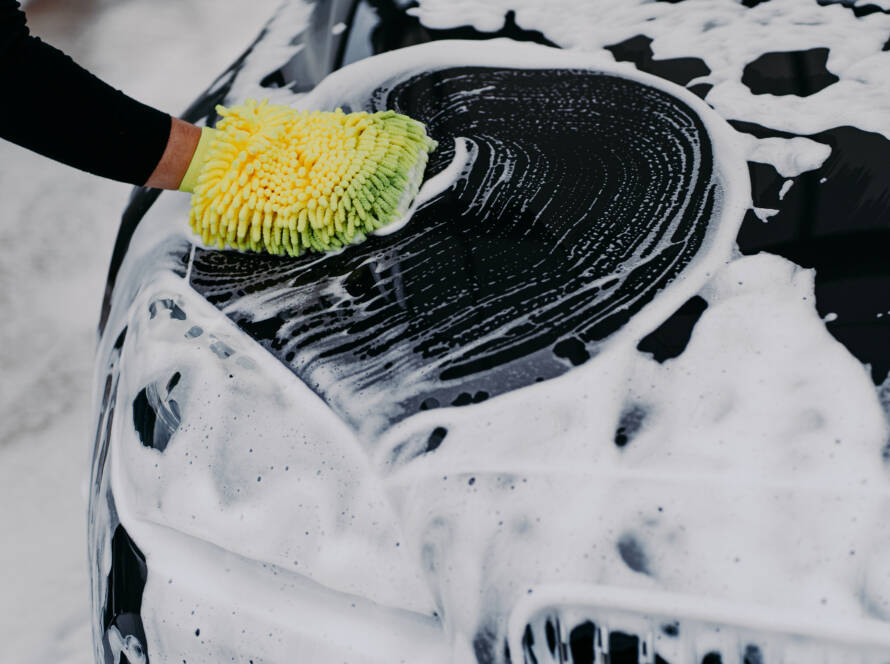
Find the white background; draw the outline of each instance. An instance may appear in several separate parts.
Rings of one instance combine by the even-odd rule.
[[[0,139],[0,403],[0,662],[20,664],[91,663],[86,542],[86,493],[91,436],[92,367],[98,318],[106,274],[121,212],[132,188],[60,166]],[[278,5],[280,0],[253,0],[249,3],[219,0],[31,0],[27,6],[30,31],[61,49],[98,76],[137,99],[177,115],[246,48]],[[58,122],[64,122],[65,107],[80,100],[58,99]],[[3,104],[15,102],[4,93]]]

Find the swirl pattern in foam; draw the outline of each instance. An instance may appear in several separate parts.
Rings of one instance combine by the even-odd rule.
[[[505,52],[542,63],[535,69],[433,66],[423,73],[397,75],[363,99],[354,93],[346,100],[326,91],[328,104],[356,103],[369,110],[391,108],[421,120],[443,147],[431,157],[430,174],[450,164],[456,139],[470,146],[469,165],[450,189],[419,208],[403,230],[329,257],[282,262],[273,258],[197,250],[190,283],[287,364],[356,427],[383,426],[425,407],[476,402],[562,373],[596,355],[602,345],[702,254],[708,254],[720,226],[728,238],[739,221],[738,199],[727,200],[727,188],[736,187],[742,166],[731,146],[715,168],[711,133],[700,115],[703,106],[690,95],[682,100],[652,82],[593,69],[547,68],[547,61],[563,57],[552,49],[501,45],[500,49],[475,49],[471,56],[477,62]],[[442,60],[443,45],[423,48]],[[736,168],[736,179],[728,186],[727,171]],[[317,103],[317,93],[303,103]]]

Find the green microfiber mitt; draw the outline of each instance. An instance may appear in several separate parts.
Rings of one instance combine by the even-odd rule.
[[[427,134],[423,124],[393,111],[345,113],[339,109],[332,112],[297,110],[289,107],[248,100],[245,104],[228,108],[216,107],[221,119],[216,129],[204,129],[198,148],[180,189],[192,192],[190,225],[206,244],[295,256],[307,249],[321,251],[340,248],[402,217],[417,193],[430,152],[437,146]]]

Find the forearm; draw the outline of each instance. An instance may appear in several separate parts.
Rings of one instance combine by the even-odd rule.
[[[176,187],[175,174],[181,166],[183,174],[188,163],[183,157],[197,128],[171,121],[170,116],[130,98],[106,84],[76,64],[66,55],[29,34],[17,2],[0,0],[0,88],[4,95],[4,103],[0,105],[0,137],[82,170],[131,184]]]

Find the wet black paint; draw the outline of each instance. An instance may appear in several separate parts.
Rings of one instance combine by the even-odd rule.
[[[368,7],[378,19],[368,34],[350,30],[349,40],[365,40],[369,45],[363,49],[354,49],[346,48],[340,66],[344,66],[352,61],[349,56],[351,52],[369,52],[375,54],[390,51],[395,49],[442,39],[461,39],[478,40],[496,38],[506,38],[516,41],[531,42],[553,47],[558,46],[548,39],[540,31],[521,28],[516,22],[515,12],[511,9],[505,13],[503,26],[492,32],[483,32],[469,25],[457,26],[445,29],[433,29],[422,25],[417,17],[406,11],[413,3],[398,3],[392,0],[361,0],[356,7],[357,13]]]
[[[358,59],[354,55],[366,56],[441,39],[456,39],[479,40],[501,37],[519,41],[527,41],[555,47],[540,31],[526,30],[517,25],[514,10],[506,11],[503,26],[493,32],[482,32],[469,25],[443,29],[431,29],[422,25],[417,17],[406,12],[408,6],[389,0],[361,0],[355,3],[343,2],[319,2],[315,4],[307,28],[296,38],[306,46],[286,62],[263,77],[260,82],[261,87],[274,88],[287,87],[298,94],[310,90],[322,80],[326,74]],[[374,17],[370,28],[356,29],[358,14]],[[333,35],[330,28],[341,21],[347,28],[338,35]]]
[[[881,13],[890,14],[890,9],[884,9],[878,5],[858,0],[842,0],[839,2],[830,2],[827,0],[815,0],[821,5],[838,4],[852,11],[857,18],[861,18],[876,13]]]
[[[505,15],[503,26],[494,32],[482,32],[469,25],[453,28],[436,30],[427,28],[430,38],[434,40],[447,39],[476,39],[507,38],[515,41],[536,43],[552,47],[558,47],[558,45],[546,38],[544,34],[540,31],[521,28],[516,22],[515,10],[508,10]]]
[[[572,657],[570,661],[574,664],[594,664],[593,653],[596,630],[595,624],[590,621],[585,621],[571,629],[569,636],[569,649]]]
[[[590,354],[585,345],[581,340],[575,337],[571,337],[560,341],[553,346],[553,351],[556,356],[568,360],[574,367],[582,364],[590,358]]]
[[[348,37],[348,31],[335,35],[330,29],[339,22],[352,25],[353,3],[323,1],[314,4],[306,26],[294,26],[295,33],[292,43],[296,44],[301,43],[304,47],[289,59],[270,71],[259,82],[263,88],[278,88],[287,87],[295,93],[302,93],[312,89],[330,72],[339,68],[345,41]]]
[[[585,70],[510,70],[466,66],[422,74],[374,97],[370,108],[393,108],[425,122],[442,147],[431,156],[428,177],[446,167],[453,157],[453,137],[470,138],[480,151],[468,179],[421,209],[403,232],[372,238],[337,255],[282,259],[274,256],[196,249],[190,284],[220,308],[224,307],[241,327],[290,366],[310,387],[318,384],[311,373],[326,364],[330,375],[356,375],[355,388],[422,369],[432,378],[392,414],[415,412],[428,397],[457,405],[472,403],[479,391],[491,396],[560,374],[596,354],[597,343],[614,333],[693,259],[712,220],[714,188],[710,140],[696,114],[670,95],[627,79]],[[239,294],[282,291],[275,317],[258,322],[239,312]],[[627,263],[632,255],[656,251],[653,242],[667,233],[672,241],[637,269]],[[336,403],[348,420],[362,419],[347,398]],[[480,195],[498,174],[507,175],[486,197]],[[486,87],[498,93],[466,97],[465,91]]]
[[[568,661],[568,655],[569,651],[568,644],[562,641],[562,626],[559,616],[553,615],[546,618],[544,629],[546,643],[550,655],[555,662],[564,662]]]
[[[624,562],[632,570],[644,574],[650,574],[648,558],[644,546],[638,537],[631,533],[625,533],[618,539],[617,546],[619,554]]]
[[[785,180],[771,164],[748,162],[748,166],[752,189],[752,202],[754,206],[763,208],[778,209],[780,205],[781,188]]]
[[[557,635],[557,631],[552,618],[548,618],[545,623],[545,635],[547,647],[551,655],[557,658],[557,648],[558,644]]]
[[[713,84],[703,83],[699,83],[697,84],[689,85],[687,89],[694,94],[700,98],[705,99],[710,91],[713,87]]]
[[[609,634],[609,664],[638,664],[639,660],[639,636],[616,631]]]
[[[141,441],[144,446],[154,447],[154,430],[157,417],[155,411],[149,403],[147,393],[147,388],[143,388],[136,396],[133,403],[133,416],[134,426]]]
[[[625,407],[620,415],[614,438],[615,445],[619,447],[624,447],[633,440],[643,427],[649,410],[641,404],[634,403]]]
[[[820,47],[803,51],[771,52],[763,54],[744,67],[742,78],[742,83],[749,87],[753,94],[794,95],[803,97],[811,95],[838,81],[838,77],[826,68],[829,49]]]
[[[443,427],[436,427],[431,433],[428,439],[425,452],[431,452],[437,449],[441,445],[447,434],[447,429]]]
[[[677,637],[680,631],[679,624],[676,620],[672,622],[662,624],[661,629],[662,633],[667,636],[672,637]]]
[[[800,266],[816,269],[816,306],[820,314],[837,313],[837,320],[827,323],[827,329],[863,363],[870,365],[873,381],[880,385],[890,372],[890,319],[886,294],[890,291],[890,263],[887,259],[887,248],[890,244],[890,141],[881,135],[851,127],[839,127],[806,137],[830,146],[831,154],[822,167],[793,178],[793,184],[782,200],[778,200],[778,189],[784,181],[769,165],[752,165],[752,183],[756,201],[780,211],[765,224],[751,213],[744,219],[738,238],[739,247],[746,255],[763,251],[784,256]],[[773,136],[792,138],[794,134],[776,131],[750,123],[733,121],[735,128],[762,138]]]
[[[683,305],[657,328],[639,342],[637,349],[641,352],[651,354],[654,360],[660,363],[679,356],[685,349],[691,337],[694,327],[709,304],[701,296],[694,296]]]
[[[112,254],[102,304],[98,329],[100,336],[104,331],[110,314],[112,297],[118,273],[128,250],[132,236],[141,220],[160,195],[160,190],[144,188],[135,188],[131,194],[130,199],[122,214],[121,221]]]
[[[102,623],[103,627],[103,637],[102,641],[106,664],[115,664],[110,647],[108,630],[112,627],[116,628],[125,639],[128,635],[134,636],[142,646],[145,659],[145,664],[149,664],[145,633],[140,613],[143,593],[148,573],[144,555],[128,534],[122,525],[117,525],[111,540],[111,567],[107,579],[107,586]],[[122,655],[119,664],[134,664]]]
[[[181,414],[178,402],[170,396],[181,378],[181,373],[177,372],[171,376],[165,387],[161,388],[156,383],[151,383],[143,388],[134,399],[132,410],[134,427],[141,443],[145,446],[164,452],[171,438],[178,428],[181,422]]]
[[[647,635],[620,631],[609,631],[608,625],[599,625],[591,618],[565,623],[566,615],[558,610],[548,615],[540,615],[527,624],[522,637],[522,658],[518,661],[527,664],[598,664],[605,661],[614,664],[636,664],[642,660],[641,655],[658,664],[670,664],[658,653],[645,653]],[[595,658],[596,648],[605,654],[606,659]],[[514,661],[507,658],[505,662]]]
[[[644,35],[638,35],[622,42],[604,47],[611,52],[617,61],[628,61],[634,63],[639,70],[664,78],[680,85],[685,85],[695,78],[708,75],[711,71],[704,61],[699,58],[692,57],[657,60],[653,59],[653,52],[651,48],[652,39]]]
[[[489,397],[488,393],[483,391],[478,391],[474,393],[466,392],[461,392],[455,397],[451,403],[451,405],[458,406],[463,406],[484,401]],[[420,409],[423,410],[423,402]]]
[[[538,664],[538,660],[534,653],[534,649],[535,641],[533,632],[531,626],[527,625],[522,637],[523,653],[526,662],[531,662],[535,664]]]

